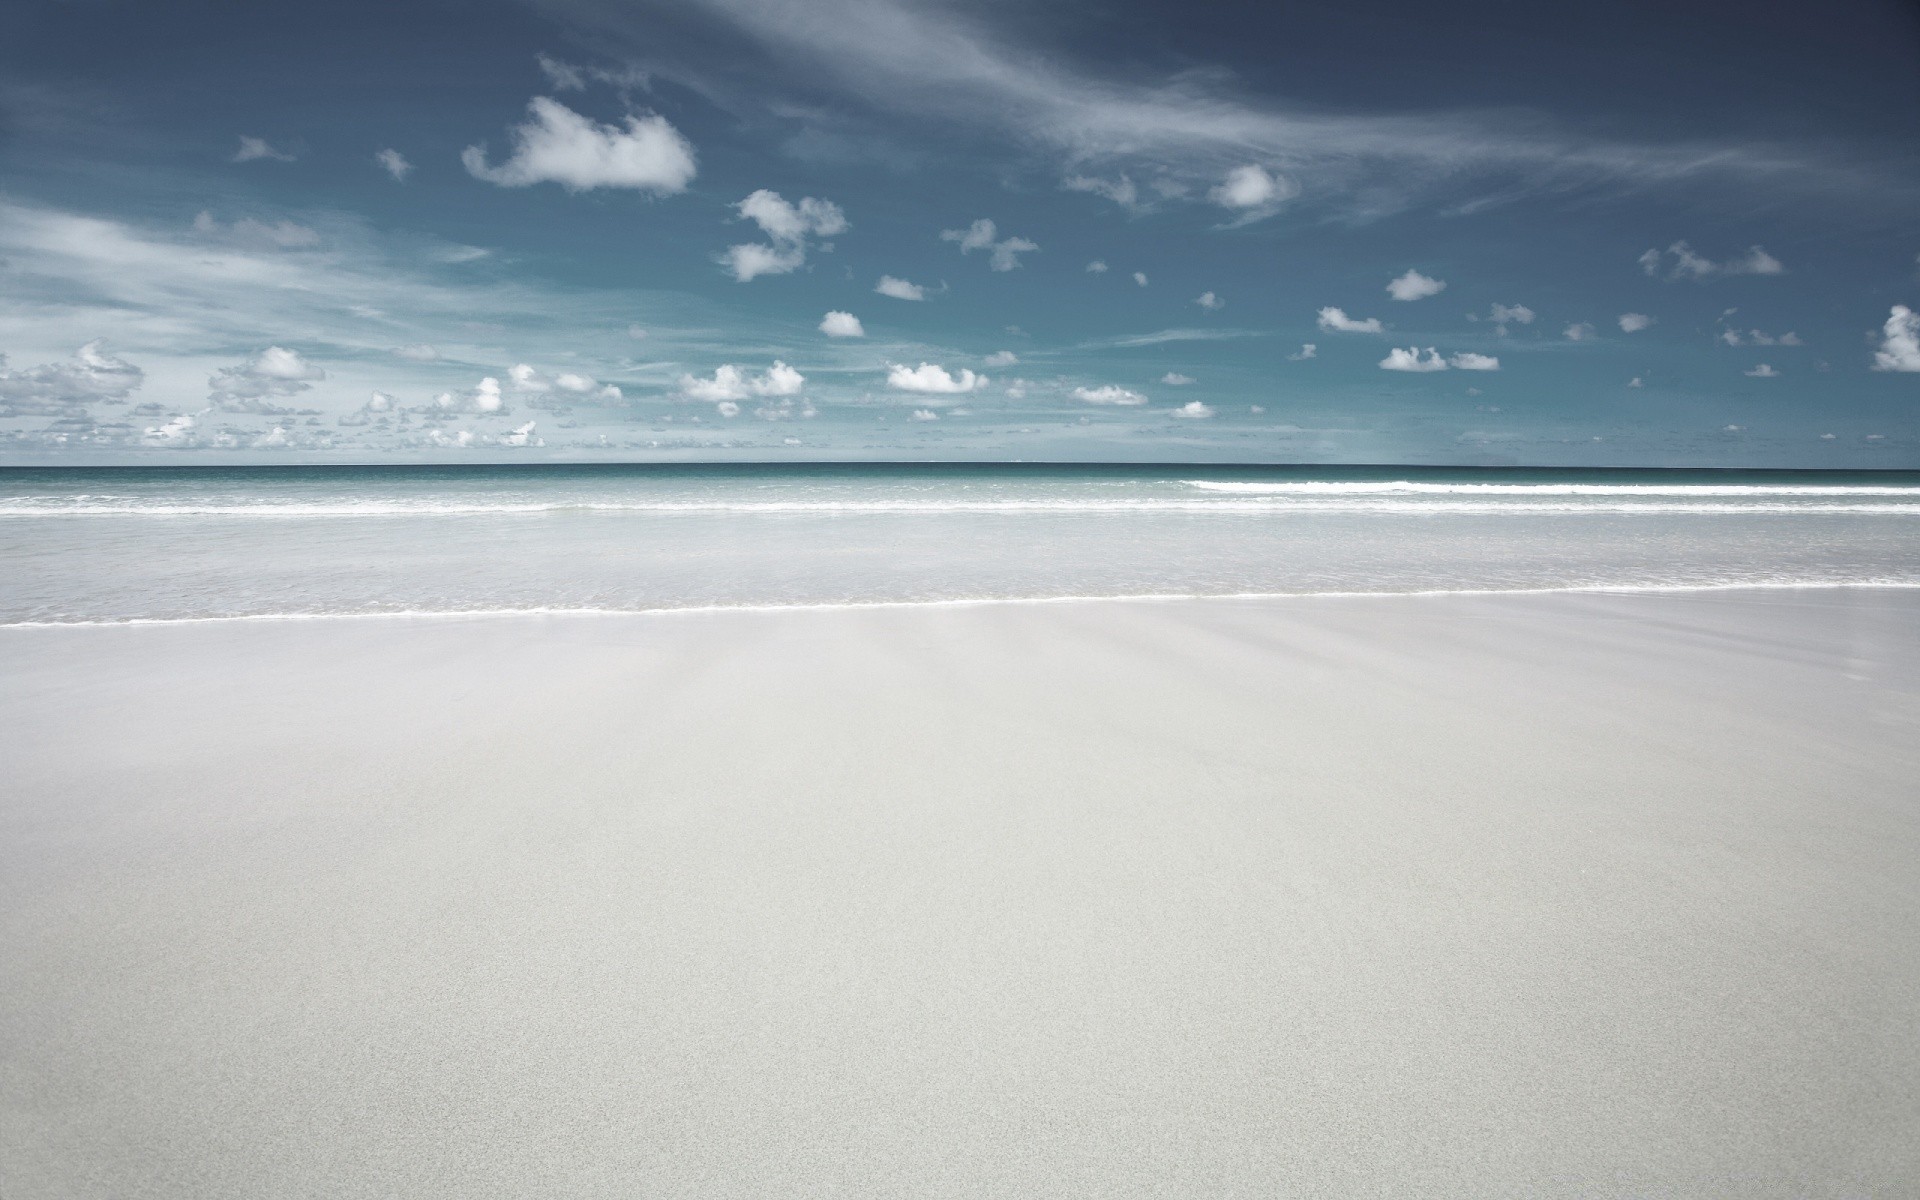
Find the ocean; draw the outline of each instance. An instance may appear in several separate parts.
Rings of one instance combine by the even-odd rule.
[[[1842,472],[1004,465],[601,465],[17,469],[0,470],[0,625],[523,612],[611,613],[717,607],[1049,601],[1082,598],[1920,585],[1920,472]]]

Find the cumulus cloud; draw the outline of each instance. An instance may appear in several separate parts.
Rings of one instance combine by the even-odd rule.
[[[1701,281],[1715,276],[1736,275],[1778,275],[1784,273],[1784,265],[1758,245],[1754,245],[1743,255],[1717,262],[1704,257],[1695,252],[1685,240],[1673,242],[1665,251],[1650,248],[1639,257],[1638,262],[1648,277],[1664,277],[1670,280],[1685,280]]]
[[[1789,331],[1778,336],[1754,328],[1744,331],[1724,324],[1717,338],[1727,345],[1736,347],[1744,345],[1797,347],[1803,344],[1802,339],[1795,332]],[[1729,308],[1723,315],[1723,319],[1737,311]]]
[[[855,315],[848,312],[835,310],[825,313],[818,330],[829,337],[840,338],[850,338],[864,337],[865,333],[862,323]]]
[[[343,426],[366,426],[382,420],[389,420],[401,410],[394,396],[375,389],[368,400],[360,409],[339,416],[337,423]]]
[[[0,354],[0,408],[9,414],[62,412],[73,407],[97,402],[122,403],[145,381],[141,368],[103,351],[103,341],[96,339],[81,346],[70,361],[41,365],[17,372],[5,368],[5,356]]]
[[[887,385],[898,390],[923,393],[955,394],[970,392],[987,382],[986,378],[964,368],[951,374],[940,365],[922,362],[917,368],[909,368],[901,364],[889,364]]]
[[[1630,379],[1626,386],[1633,389],[1641,389],[1645,386],[1642,378],[1637,376]]]
[[[444,392],[438,394],[421,411],[431,415],[470,414],[481,415],[499,415],[508,412],[500,383],[496,377],[483,377],[474,388],[464,393]]]
[[[1209,201],[1239,214],[1234,224],[1242,224],[1272,215],[1288,200],[1299,194],[1298,186],[1288,179],[1273,175],[1256,163],[1233,168],[1221,182],[1207,193]]]
[[[1217,311],[1225,306],[1225,301],[1209,290],[1196,299],[1195,303],[1204,309],[1211,311]]]
[[[1015,365],[1019,362],[1018,355],[1008,350],[1000,350],[986,357],[983,361],[985,366],[997,368]]]
[[[1148,286],[1148,278],[1145,273],[1136,271],[1132,277],[1134,281],[1138,286],[1143,288]]]
[[[1188,386],[1197,382],[1194,378],[1175,372],[1169,372],[1160,379],[1162,383],[1171,386]]]
[[[680,395],[689,400],[723,403],[758,397],[775,397],[798,394],[804,385],[806,377],[782,361],[776,360],[766,372],[752,376],[731,364],[721,365],[710,379],[703,379],[689,374],[681,376],[679,383]]]
[[[1383,332],[1384,328],[1379,318],[1355,319],[1350,317],[1339,307],[1328,306],[1319,309],[1317,323],[1321,330],[1329,332],[1362,333],[1378,334]]]
[[[1205,419],[1214,416],[1215,410],[1201,401],[1195,400],[1172,410],[1172,415],[1177,418],[1190,419]]]
[[[1148,398],[1140,393],[1114,385],[1104,385],[1096,388],[1076,387],[1071,391],[1073,398],[1089,404],[1116,406],[1140,406],[1148,403]]]
[[[287,162],[295,161],[296,156],[275,148],[263,139],[242,134],[239,138],[239,147],[230,160],[236,163],[260,160]]]
[[[1563,331],[1563,335],[1567,340],[1576,342],[1592,340],[1597,334],[1596,328],[1589,323],[1579,322],[1568,325]]]
[[[1412,268],[1392,280],[1386,285],[1386,290],[1394,300],[1410,302],[1433,296],[1445,289],[1447,285],[1444,281],[1425,276]]]
[[[381,149],[374,157],[376,162],[397,182],[404,182],[405,178],[413,170],[413,166],[398,150],[391,148]]]
[[[500,436],[496,439],[496,444],[506,447],[544,446],[544,441],[533,436],[537,424],[531,420],[509,432]]]
[[[194,415],[182,413],[173,416],[163,424],[146,428],[140,440],[149,445],[163,447],[182,447],[190,445],[197,441],[197,420]]]
[[[777,192],[759,188],[735,206],[740,216],[757,224],[772,244],[752,243],[731,246],[720,258],[739,282],[746,282],[760,275],[786,274],[805,263],[809,237],[835,237],[850,227],[841,209],[830,201],[807,197],[795,204],[787,202]]]
[[[1472,371],[1496,371],[1500,369],[1500,363],[1498,357],[1469,352],[1460,352],[1451,356],[1450,363],[1456,369]]]
[[[1488,319],[1494,323],[1496,333],[1502,336],[1507,334],[1509,324],[1530,325],[1536,318],[1536,313],[1525,305],[1504,305],[1496,303],[1491,306]]]
[[[591,376],[580,372],[564,372],[550,378],[528,363],[518,363],[509,368],[508,375],[513,392],[536,406],[552,407],[556,403],[569,403],[587,401],[617,403],[624,399],[621,389],[612,385],[603,385]]]
[[[273,403],[277,399],[285,399],[309,390],[314,382],[326,378],[324,370],[308,362],[296,351],[271,345],[249,360],[216,372],[209,380],[209,399],[216,408],[228,412],[264,414],[285,414],[295,410]]]
[[[532,119],[512,128],[513,154],[499,166],[489,165],[485,144],[469,146],[461,154],[463,164],[472,176],[505,187],[521,187],[552,181],[571,192],[602,188],[625,188],[665,195],[683,191],[697,173],[693,147],[665,118],[655,115],[624,117],[624,127],[599,124],[546,97],[535,97],[527,105]]]
[[[1447,369],[1447,364],[1432,346],[1426,349],[1423,356],[1418,348],[1392,348],[1388,354],[1378,365],[1381,369],[1405,372],[1435,372]]]
[[[921,301],[925,299],[926,289],[923,285],[914,284],[906,280],[883,274],[874,289],[877,293],[901,300],[914,301]]]
[[[1103,260],[1095,260],[1088,263],[1085,269],[1087,273],[1093,273],[1097,274],[1107,272],[1109,268]]]
[[[914,409],[910,415],[910,419],[921,422],[936,421],[940,419],[937,413],[929,409]]]
[[[1300,361],[1312,359],[1317,356],[1317,345],[1313,343],[1303,343],[1298,351],[1288,356],[1290,361]]]
[[[1878,371],[1912,373],[1920,371],[1920,314],[1904,305],[1893,305],[1887,320],[1882,327],[1882,341],[1874,356],[1873,369]]]
[[[1655,323],[1655,318],[1645,314],[1637,313],[1624,313],[1618,317],[1617,322],[1620,329],[1625,333],[1639,332],[1648,328]]]
[[[1747,377],[1759,378],[1776,378],[1780,376],[1780,372],[1770,365],[1765,363],[1761,363],[1743,373]]]
[[[974,221],[967,229],[951,229],[940,232],[940,240],[958,243],[963,255],[981,249],[988,252],[991,270],[1001,272],[1010,271],[1022,265],[1017,255],[1040,250],[1038,245],[1024,238],[1014,237],[999,239],[997,227],[991,219],[982,218]]]

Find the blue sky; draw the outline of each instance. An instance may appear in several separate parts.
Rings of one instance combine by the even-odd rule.
[[[1920,467],[1920,20],[1909,5],[1855,0],[1817,6],[1414,4],[914,3],[903,0],[587,0],[293,5],[19,1],[0,14],[0,462],[935,458]]]

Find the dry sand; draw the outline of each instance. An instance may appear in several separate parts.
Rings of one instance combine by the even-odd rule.
[[[0,1194],[6,1197],[1047,1196],[1910,1196],[1920,1192],[1920,593],[1859,591],[1696,595],[1403,598],[0,630]]]

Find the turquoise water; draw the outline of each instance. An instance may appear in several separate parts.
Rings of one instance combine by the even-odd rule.
[[[623,611],[689,607],[1049,599],[1062,597],[1889,584],[1920,586],[1920,472],[1589,471],[1147,466],[583,466],[0,470],[0,623],[545,610]]]

